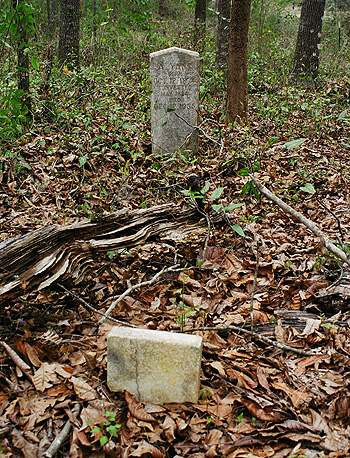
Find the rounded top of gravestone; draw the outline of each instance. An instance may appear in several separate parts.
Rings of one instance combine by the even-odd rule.
[[[199,59],[199,53],[197,52],[184,49],[176,47],[171,47],[158,51],[154,52],[150,54],[150,58],[160,57],[161,56],[167,54],[174,54],[172,53],[184,54],[189,56],[198,57]]]

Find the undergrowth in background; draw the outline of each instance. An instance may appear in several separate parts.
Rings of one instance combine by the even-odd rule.
[[[62,246],[42,260],[40,246],[31,266],[39,270],[57,261],[49,288],[29,290],[27,280],[0,266],[0,276],[18,286],[18,294],[5,298],[0,311],[1,348],[0,409],[3,433],[0,437],[0,456],[42,456],[54,436],[72,426],[71,440],[64,440],[61,456],[204,456],[349,456],[349,287],[345,266],[307,228],[256,189],[257,180],[294,209],[315,223],[337,246],[348,253],[350,244],[350,175],[349,50],[345,10],[335,9],[330,2],[325,19],[319,85],[311,91],[291,84],[290,78],[300,7],[285,0],[253,0],[249,52],[249,123],[229,123],[225,116],[225,80],[215,66],[215,33],[214,0],[209,1],[206,45],[201,57],[199,152],[151,153],[149,53],[172,45],[192,49],[194,2],[169,0],[168,20],[158,16],[156,1],[114,0],[98,5],[97,17],[93,18],[87,1],[82,1],[81,70],[59,69],[56,59],[57,36],[49,35],[42,7],[34,0],[36,27],[28,47],[31,58],[30,76],[33,117],[29,121],[16,88],[15,46],[10,39],[11,15],[7,15],[4,0],[0,0],[0,147],[0,243],[3,249],[22,242],[22,234],[43,234],[44,249],[52,249],[45,236],[57,228],[91,220],[83,243],[73,226],[72,257],[63,258],[69,243],[63,235]],[[198,404],[171,404],[164,406],[147,404],[147,411],[127,392],[111,393],[106,384],[107,336],[113,323],[96,324],[112,303],[116,306],[110,316],[122,324],[165,331],[204,329],[200,397]],[[166,219],[154,220],[155,205],[174,203],[174,217],[195,205],[205,224],[166,231]],[[152,236],[135,219],[122,228],[117,221],[106,235],[105,252],[93,248],[101,238],[99,218],[120,210],[126,215],[152,215]],[[30,371],[15,370],[19,359],[7,356],[5,341],[30,364]],[[279,348],[247,336],[239,326],[278,341]],[[48,85],[43,84],[43,76],[53,50],[52,69]],[[72,265],[72,274],[62,275],[67,259]],[[119,250],[108,245],[116,241],[119,233],[122,241]],[[79,274],[80,255],[87,258]],[[181,270],[163,269],[175,263]],[[343,26],[340,43],[337,22]],[[334,295],[328,287],[341,289]]]
[[[122,156],[126,163],[121,165],[124,175],[135,161],[137,151],[130,145],[135,134],[144,145],[142,156],[150,152],[150,98],[149,53],[167,47],[176,46],[192,49],[193,3],[170,2],[169,16],[166,21],[158,15],[154,3],[142,0],[128,4],[120,1],[121,9],[106,5],[98,10],[95,20],[88,8],[84,7],[81,26],[81,70],[71,72],[58,68],[55,57],[47,91],[42,90],[43,70],[47,63],[47,49],[58,44],[51,41],[45,28],[45,12],[40,5],[36,9],[36,32],[28,46],[28,52],[35,58],[30,72],[31,92],[34,110],[32,123],[27,118],[25,109],[20,102],[21,91],[16,90],[15,54],[13,20],[10,13],[3,9],[0,24],[2,64],[0,69],[4,83],[0,89],[0,145],[2,157],[15,159],[20,153],[8,145],[13,142],[26,143],[31,136],[54,131],[63,134],[58,146],[65,148],[68,143],[74,144],[79,153],[79,163],[85,167],[91,154],[106,150]],[[261,124],[261,131],[269,137],[268,123],[278,124],[282,133],[278,137],[309,136],[325,128],[348,107],[349,97],[349,50],[347,32],[345,26],[340,45],[338,38],[339,11],[329,8],[324,23],[320,70],[320,88],[312,92],[290,85],[290,75],[298,25],[300,7],[284,0],[269,0],[265,2],[254,1],[252,5],[249,50],[249,98],[251,119]],[[225,125],[225,83],[222,74],[215,69],[215,24],[214,5],[209,4],[206,47],[201,56],[201,114],[204,119],[211,116]],[[94,35],[94,20],[99,24]]]

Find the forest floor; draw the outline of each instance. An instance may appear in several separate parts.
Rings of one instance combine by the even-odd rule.
[[[3,301],[0,316],[1,347],[0,358],[0,455],[4,457],[41,457],[68,421],[72,428],[56,456],[87,457],[252,457],[350,457],[350,318],[348,285],[339,283],[340,292],[330,294],[335,280],[347,278],[343,264],[326,250],[321,239],[262,195],[258,200],[246,172],[255,170],[254,177],[266,185],[270,190],[317,225],[335,244],[350,244],[350,179],[349,142],[348,89],[337,86],[304,93],[296,108],[287,92],[280,95],[279,112],[274,107],[274,95],[251,93],[249,126],[224,124],[220,105],[215,110],[202,106],[203,127],[198,154],[155,157],[151,151],[148,117],[135,121],[135,96],[120,88],[120,97],[114,101],[123,111],[124,120],[119,129],[103,110],[94,114],[86,129],[78,119],[60,128],[49,122],[39,125],[17,142],[8,143],[1,157],[0,184],[0,241],[52,224],[67,225],[127,208],[132,210],[172,202],[184,210],[192,204],[186,197],[189,176],[198,175],[209,188],[207,195],[222,195],[214,202],[228,208],[228,221],[212,226],[203,264],[199,262],[207,234],[190,236],[185,242],[169,243],[154,239],[136,248],[114,251],[99,259],[78,285],[67,279],[41,291],[23,291],[23,295]],[[203,337],[201,395],[198,404],[140,405],[129,393],[109,391],[106,381],[106,336],[115,323],[106,320],[92,336],[88,334],[101,317],[84,307],[83,300],[103,313],[129,287],[152,278],[158,272],[179,262],[183,270],[129,294],[113,311],[112,317],[127,325],[168,331],[207,327],[214,329],[191,331]],[[234,326],[250,330],[250,312],[252,303],[255,337],[227,327]],[[7,343],[29,367],[27,373],[20,369],[18,359],[10,359]],[[258,336],[295,349],[279,348]],[[220,142],[220,126],[224,149],[210,139]]]

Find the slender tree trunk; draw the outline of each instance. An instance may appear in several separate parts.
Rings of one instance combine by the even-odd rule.
[[[50,0],[51,2],[51,15],[54,26],[57,27],[59,23],[60,1],[59,3],[59,0]]]
[[[230,122],[238,120],[246,120],[247,116],[248,102],[247,79],[247,58],[248,36],[250,13],[251,0],[233,0],[231,8],[231,15],[228,60],[228,77],[227,100],[227,112]]]
[[[55,38],[57,29],[58,29],[59,19],[59,0],[46,0],[47,10],[47,19],[48,33],[51,39]]]
[[[95,42],[97,38],[97,0],[93,0],[93,38]]]
[[[217,18],[217,34],[216,53],[215,62],[216,66],[219,71],[223,71],[226,79],[227,73],[228,47],[229,34],[230,14],[231,0],[217,0],[216,10]]]
[[[25,10],[18,11],[17,9],[19,1],[13,0],[12,4],[14,11],[17,11],[16,17],[17,23],[17,30],[20,36],[19,40],[17,42],[17,64],[18,68],[17,72],[18,88],[23,91],[23,96],[22,98],[23,104],[27,106],[29,115],[30,117],[32,112],[31,105],[31,100],[29,92],[30,88],[29,71],[29,54],[25,51],[28,47],[28,39],[27,32],[25,28],[22,24],[23,19],[25,14]]]
[[[69,69],[79,68],[79,37],[80,15],[80,0],[61,0],[60,17],[59,42],[58,58],[60,65],[66,64]]]
[[[304,79],[306,85],[312,85],[316,80],[318,75],[319,61],[319,55],[321,43],[321,38],[322,24],[325,6],[325,0],[302,0],[302,5],[296,47],[294,58],[294,65],[293,72],[295,80],[300,80]]]
[[[168,0],[159,0],[159,14],[164,17],[167,17],[169,12],[169,9]]]
[[[195,11],[194,37],[194,47],[201,53],[204,49],[205,42],[206,20],[206,0],[196,0]]]
[[[50,26],[52,23],[51,6],[51,2],[50,0],[46,0],[47,14],[47,22],[49,30],[50,32]]]

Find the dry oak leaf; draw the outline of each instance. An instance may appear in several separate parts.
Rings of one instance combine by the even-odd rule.
[[[301,406],[307,401],[309,394],[307,391],[297,390],[295,390],[289,387],[285,382],[281,381],[275,381],[271,383],[273,387],[277,390],[283,391],[289,398],[295,408],[300,409]]]
[[[165,455],[166,454],[154,446],[147,443],[148,442],[142,441],[138,446],[138,448],[128,456],[140,457],[144,455],[145,454],[150,454],[154,458],[164,458]]]
[[[268,382],[263,369],[262,367],[258,365],[257,368],[257,377],[260,385],[268,391],[270,391],[269,383]]]
[[[70,380],[73,384],[73,387],[75,392],[80,399],[86,401],[90,401],[96,399],[98,396],[96,390],[91,387],[88,383],[84,381],[79,378],[72,376]]]
[[[46,389],[51,387],[53,385],[57,378],[55,371],[55,363],[51,364],[44,362],[34,374],[32,378],[33,383],[35,387],[38,391],[42,392]]]
[[[15,448],[20,450],[23,454],[25,458],[36,458],[38,455],[38,446],[34,444],[29,442],[24,438],[23,434],[16,429],[14,429],[11,434],[12,442],[12,443]]]
[[[127,403],[130,412],[132,416],[139,420],[141,420],[147,422],[152,421],[156,421],[155,417],[154,417],[146,412],[146,411],[141,404],[137,401],[135,396],[125,390],[125,399]]]
[[[171,442],[175,441],[175,437],[176,425],[175,421],[169,416],[167,416],[161,426],[162,426],[164,433],[168,441]]]
[[[272,422],[276,422],[280,421],[286,417],[281,413],[283,412],[268,412],[262,408],[255,402],[249,399],[243,399],[242,397],[241,401],[244,406],[249,412],[251,415],[258,419],[262,421]]]
[[[226,404],[219,404],[217,405],[193,405],[193,407],[202,412],[205,412],[214,415],[219,418],[228,418],[234,408],[230,405]]]

